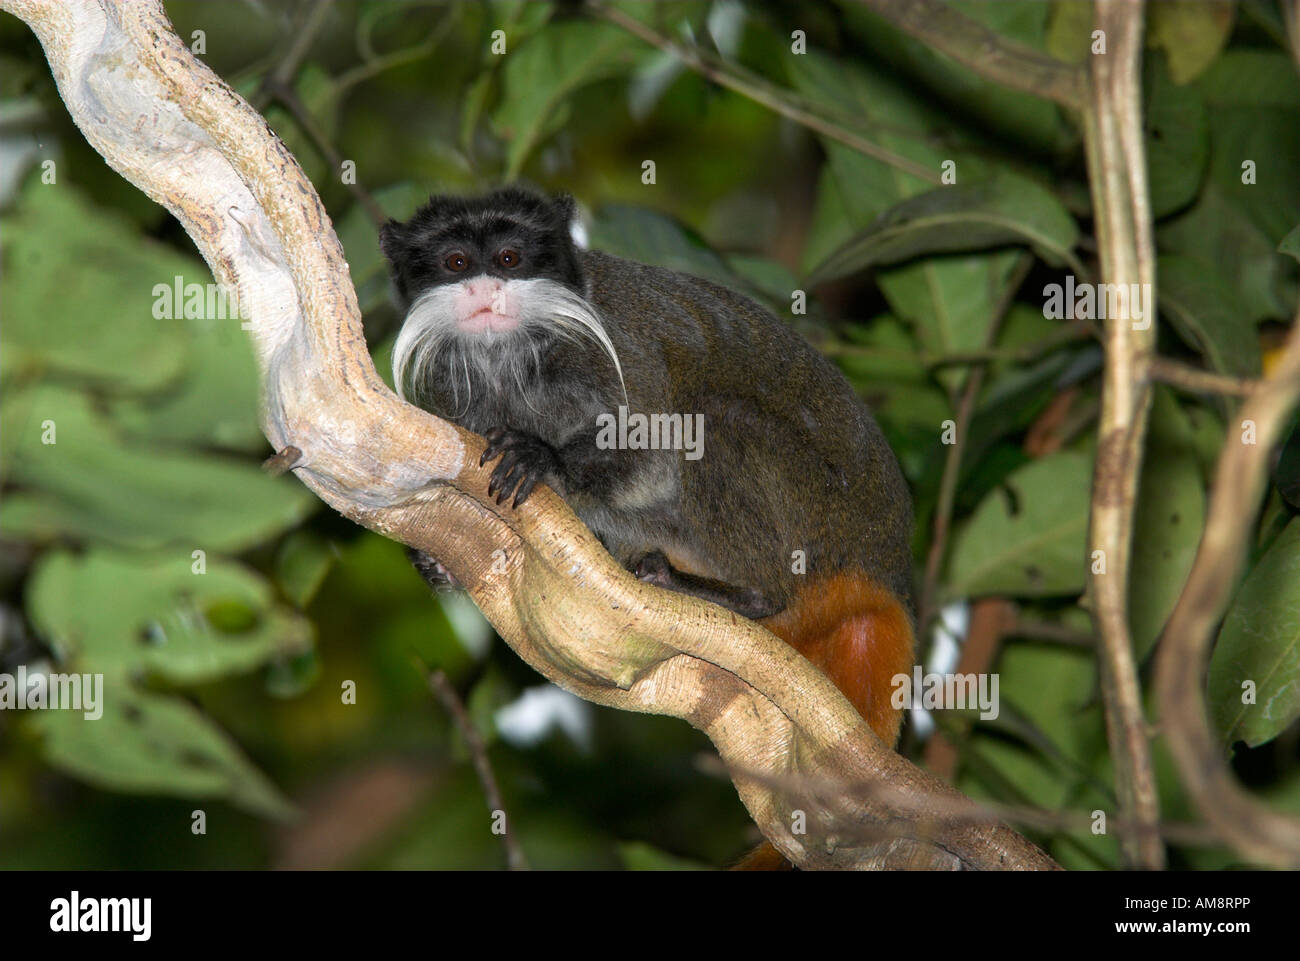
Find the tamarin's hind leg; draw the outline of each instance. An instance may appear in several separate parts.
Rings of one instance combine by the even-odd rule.
[[[740,587],[678,570],[672,567],[666,555],[661,551],[650,551],[635,561],[632,566],[632,572],[639,579],[663,588],[696,596],[717,604],[751,619],[759,619],[771,616],[780,610],[780,605],[767,598],[756,589]]]

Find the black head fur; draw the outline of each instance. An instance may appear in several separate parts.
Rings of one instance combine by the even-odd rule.
[[[439,284],[455,283],[483,273],[507,279],[547,278],[563,284],[580,295],[584,293],[584,279],[576,247],[569,232],[576,205],[567,193],[551,198],[521,187],[508,187],[477,197],[434,195],[406,223],[390,220],[380,230],[380,247],[390,263],[399,294],[409,305],[421,292]],[[514,268],[501,268],[495,261],[496,252],[507,246],[520,254],[520,264]],[[471,259],[469,269],[455,273],[445,265],[448,255],[457,250]]]

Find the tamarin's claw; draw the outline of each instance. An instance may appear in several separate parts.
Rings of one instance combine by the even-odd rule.
[[[493,471],[488,488],[489,497],[494,495],[499,505],[514,491],[512,506],[517,507],[524,503],[539,482],[557,469],[558,461],[550,446],[534,436],[502,427],[495,427],[485,434],[488,444],[480,459],[480,467],[500,455],[501,460]]]

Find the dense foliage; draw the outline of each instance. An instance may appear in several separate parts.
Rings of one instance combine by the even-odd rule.
[[[835,358],[877,413],[915,493],[918,585],[936,534],[936,508],[954,522],[925,596],[944,631],[921,651],[931,669],[950,670],[973,608],[994,598],[1013,602],[1015,623],[970,670],[999,672],[1002,709],[995,721],[947,711],[909,725],[901,750],[947,774],[969,795],[1054,811],[1114,810],[1114,792],[1086,603],[1087,529],[1101,365],[1095,318],[1052,316],[1051,285],[1097,278],[1089,190],[1075,121],[1048,101],[996,87],[904,36],[856,3],[625,2],[618,7],[665,38],[701,49],[749,93],[764,91],[896,156],[871,156],[708,80],[601,15],[564,3],[167,2],[178,33],[261,110],[318,187],[346,248],[377,367],[386,376],[397,317],[376,239],[375,208],[402,218],[431,191],[473,190],[517,178],[573,193],[590,214],[591,246],[715,279],[761,299]],[[96,724],[68,712],[0,713],[0,867],[174,867],[254,866],[497,867],[505,861],[463,746],[425,681],[431,666],[447,672],[488,742],[513,829],[536,867],[638,867],[723,864],[754,838],[731,784],[693,768],[708,741],[679,722],[608,711],[549,694],[463,597],[431,597],[397,545],[339,520],[294,480],[260,472],[256,369],[239,323],[160,292],[212,279],[173,219],[106,167],[68,120],[35,39],[11,17],[0,18],[0,305],[0,545],[0,668],[102,672],[112,694]],[[1159,352],[1224,376],[1254,378],[1267,366],[1296,305],[1300,86],[1273,3],[1156,5],[1147,28],[1146,135],[1158,251]],[[1265,797],[1300,811],[1300,441],[1292,434],[1257,525],[1249,570],[1221,629],[1208,683],[1214,723],[1241,776]],[[1158,389],[1147,446],[1130,587],[1135,653],[1147,662],[1191,564],[1205,516],[1208,477],[1220,446],[1235,436],[1235,397]],[[1090,55],[1086,2],[960,2],[953,5],[1014,40],[1076,63]],[[1067,829],[1032,835],[1068,867],[1116,867],[1114,839]],[[952,503],[943,505],[946,436],[976,375]],[[1170,821],[1193,816],[1157,740],[1162,809]],[[1213,868],[1234,863],[1223,850],[1173,846],[1174,866]],[[1258,680],[1256,703],[1241,704],[1240,677]],[[207,812],[207,834],[190,832],[195,809]]]

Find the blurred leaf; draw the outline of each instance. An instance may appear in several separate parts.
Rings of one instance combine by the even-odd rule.
[[[1131,629],[1136,656],[1141,660],[1151,651],[1180,594],[1196,553],[1204,523],[1205,493],[1197,461],[1192,430],[1169,388],[1155,388],[1150,430],[1143,462],[1134,528],[1129,593]]]
[[[779,304],[789,309],[793,292],[801,287],[797,277],[783,264],[770,258],[754,255],[732,254],[726,261],[731,270],[743,278],[755,289],[759,291],[774,303]]]
[[[515,179],[535,147],[558,129],[566,118],[563,106],[567,97],[578,88],[598,80],[630,70],[634,62],[635,41],[627,32],[608,24],[583,21],[565,21],[530,37],[516,50],[508,49],[503,76],[504,88],[501,101],[493,115],[494,124],[508,142],[506,180]]]
[[[1079,235],[1072,217],[1052,194],[1032,181],[1010,174],[1001,174],[990,180],[946,186],[905,199],[882,214],[866,231],[858,234],[813,270],[807,282],[814,285],[852,274],[876,264],[891,264],[925,254],[980,250],[1012,244],[1027,244],[1052,265],[1062,265],[1073,260],[1071,251]]]
[[[60,661],[120,678],[156,674],[176,684],[196,684],[255,669],[275,656],[302,652],[311,646],[310,622],[273,603],[269,585],[253,572],[233,562],[209,555],[204,574],[194,574],[189,553],[139,555],[96,549],[78,556],[61,550],[44,553],[28,585],[27,607],[34,624],[59,653]]]
[[[1300,714],[1300,566],[1300,519],[1293,519],[1246,576],[1225,618],[1209,665],[1208,698],[1215,728],[1228,744],[1243,740],[1252,748],[1268,742],[1292,724]],[[1250,680],[1255,686],[1255,704],[1243,704],[1243,683]]]
[[[1209,155],[1209,126],[1206,111],[1199,94],[1193,87],[1177,87],[1157,60],[1146,72],[1144,133],[1152,214],[1158,219],[1185,206],[1195,199],[1205,176]]]
[[[267,476],[256,464],[205,454],[175,452],[120,438],[110,421],[93,411],[89,399],[69,389],[49,384],[6,395],[0,403],[0,427],[5,435],[5,465],[8,481],[36,489],[9,495],[0,506],[0,527],[10,536],[47,538],[61,534],[99,538],[138,548],[171,544],[212,551],[245,549],[300,521],[319,505],[313,495],[292,478]],[[55,425],[57,444],[42,444],[45,422]]]
[[[949,593],[953,596],[1000,594],[1029,597],[1080,593],[1084,586],[1086,566],[1085,540],[1088,517],[1092,467],[1091,458],[1068,450],[1042,458],[1013,473],[1001,487],[990,494],[956,536],[949,564]]]
[[[1178,84],[1186,84],[1204,71],[1219,55],[1231,33],[1234,16],[1234,5],[1208,0],[1163,0],[1148,7],[1147,44],[1164,50],[1169,62],[1171,78]]]
[[[103,676],[103,717],[92,722],[76,712],[47,711],[36,720],[47,760],[96,785],[115,790],[221,798],[265,817],[284,818],[291,809],[271,783],[248,762],[231,739],[193,707],[181,700],[139,690],[134,682],[151,675],[187,685],[248,671],[277,656],[309,648],[312,634],[309,622],[273,605],[267,584],[246,568],[218,558],[207,558],[205,574],[195,574],[187,554],[144,556],[96,550],[80,556],[57,550],[43,555],[28,584],[27,608],[36,628],[57,653],[61,669]]]
[[[1260,352],[1254,325],[1243,314],[1232,291],[1214,269],[1207,264],[1174,254],[1158,257],[1157,268],[1159,305],[1179,335],[1187,344],[1200,352],[1210,367],[1220,372],[1243,377],[1257,376],[1260,371]]]
[[[133,440],[222,448],[246,452],[262,452],[267,445],[259,427],[259,400],[261,385],[249,336],[235,320],[188,320],[184,322],[190,329],[192,348],[190,365],[184,377],[165,390],[142,397],[133,396],[114,399],[109,408],[112,420]]]
[[[1300,190],[1296,189],[1293,174],[1300,166],[1300,127],[1295,122],[1296,106],[1282,107],[1267,103],[1232,102],[1210,107],[1211,143],[1210,177],[1222,190],[1226,199],[1244,212],[1272,242],[1280,242],[1300,220]]]
[[[203,283],[212,279],[200,262],[140,237],[138,228],[118,214],[92,206],[73,185],[43,185],[33,178],[28,182],[16,211],[2,219],[5,268],[0,274],[0,300],[4,305],[4,348],[7,370],[30,368],[43,374],[81,377],[118,390],[155,389],[181,373],[189,337],[185,322],[153,318],[155,284],[171,286],[176,276]]]
[[[96,721],[85,721],[80,713],[67,711],[37,711],[30,722],[42,736],[45,760],[89,783],[108,790],[224,800],[262,817],[281,820],[291,817],[294,809],[269,780],[249,762],[232,740],[195,708],[181,700],[134,690],[122,679],[105,678],[104,715]]]

